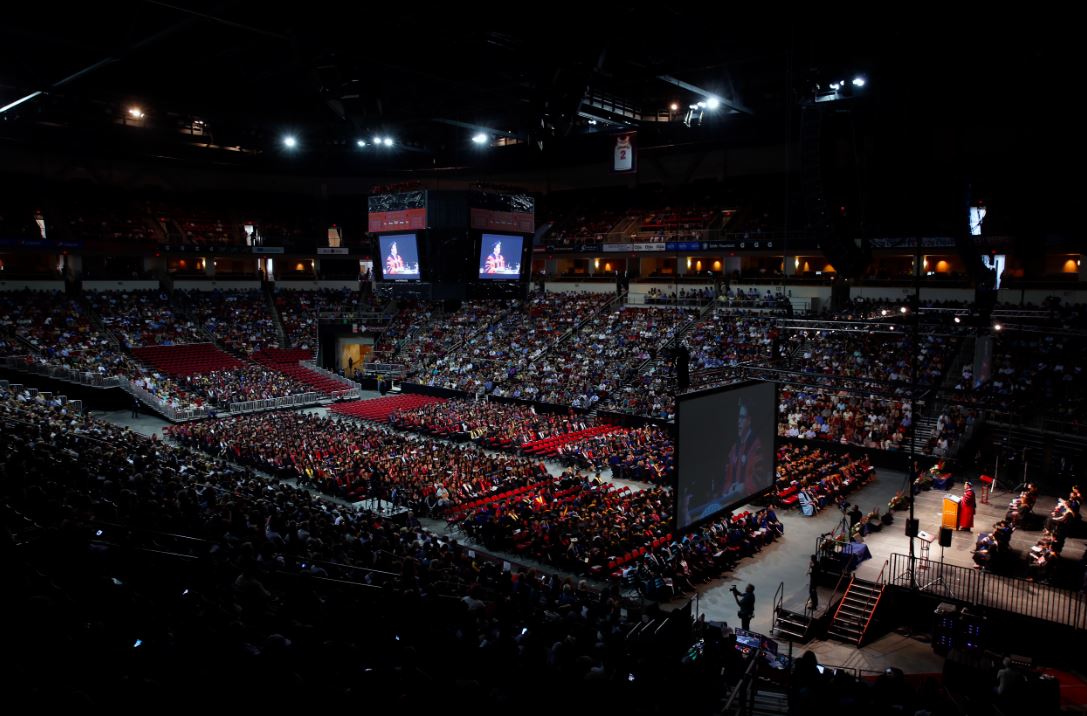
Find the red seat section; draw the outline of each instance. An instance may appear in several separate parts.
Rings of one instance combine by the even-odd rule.
[[[167,346],[150,346],[132,349],[133,356],[163,373],[174,376],[183,376],[237,368],[243,365],[240,360],[220,350],[210,343]]]
[[[299,365],[300,360],[312,360],[313,356],[310,351],[299,349],[282,349],[274,348],[259,351],[252,354],[251,358],[256,362],[268,368],[285,374],[315,391],[328,395],[338,391],[350,390],[352,385]]]
[[[435,403],[445,402],[446,399],[416,394],[402,394],[400,395],[338,404],[331,408],[331,412],[342,414],[361,419],[382,422],[387,422],[389,415],[395,411],[416,408]]]

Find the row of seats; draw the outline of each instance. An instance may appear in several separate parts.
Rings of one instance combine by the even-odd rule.
[[[171,346],[149,346],[131,349],[133,356],[163,373],[174,376],[183,376],[238,368],[244,365],[241,361],[217,348],[212,343],[202,343]]]
[[[563,434],[521,444],[522,451],[528,454],[547,457],[557,455],[561,446],[584,439],[607,434],[619,430],[619,427],[612,425],[599,425],[587,429]]]
[[[252,357],[254,361],[271,369],[284,374],[320,393],[328,395],[351,388],[346,383],[300,365],[298,361],[312,358],[308,351],[297,349],[267,349],[253,353]]]
[[[398,410],[410,409],[439,402],[445,402],[446,399],[416,394],[403,394],[394,396],[342,403],[333,407],[332,412],[360,419],[378,422],[387,422],[390,414]]]

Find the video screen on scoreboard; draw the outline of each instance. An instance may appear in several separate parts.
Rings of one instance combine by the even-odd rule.
[[[480,251],[479,274],[479,279],[504,280],[515,280],[520,279],[523,238],[518,236],[484,233],[482,237],[482,242]]]
[[[396,235],[384,235],[378,237],[382,276],[384,280],[420,280],[419,258],[416,234],[398,234]]]
[[[776,392],[774,383],[745,383],[679,397],[676,422],[678,438],[677,452],[676,525],[679,531],[737,505],[772,486],[775,474],[774,455]]]

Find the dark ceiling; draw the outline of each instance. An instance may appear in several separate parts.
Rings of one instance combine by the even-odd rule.
[[[712,12],[630,4],[576,5],[373,4],[233,2],[179,0],[77,4],[37,2],[4,9],[0,106],[37,91],[44,93],[0,115],[0,139],[30,146],[97,147],[105,153],[256,163],[330,173],[440,167],[573,162],[596,134],[638,127],[643,147],[683,144],[778,144],[798,140],[797,111],[819,85],[863,73],[869,84],[841,106],[863,111],[865,133],[902,136],[906,148],[937,131],[981,139],[989,159],[1015,147],[1037,128],[1059,124],[1074,50],[1070,23],[989,15],[958,20],[928,15],[901,18],[814,14]],[[704,96],[665,80],[663,75],[703,89],[749,111],[705,112],[701,125],[685,126],[682,115]],[[477,132],[516,139],[516,146],[479,148],[469,138]],[[393,148],[357,147],[377,135],[395,138]],[[681,108],[669,122],[652,121],[674,101]],[[628,109],[633,117],[591,106],[609,102]],[[132,105],[147,113],[142,120],[121,122]],[[286,133],[297,136],[299,147],[286,152],[281,140]]]

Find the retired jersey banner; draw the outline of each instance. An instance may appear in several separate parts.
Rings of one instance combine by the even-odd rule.
[[[616,136],[613,148],[613,158],[612,173],[634,173],[637,171],[636,150],[636,132],[629,132]]]

